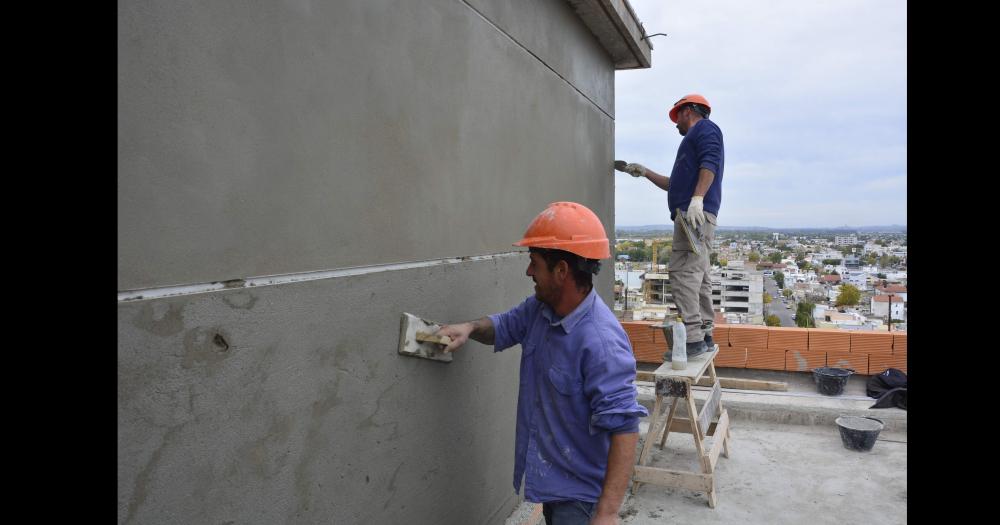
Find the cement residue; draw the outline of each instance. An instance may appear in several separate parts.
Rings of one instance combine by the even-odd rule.
[[[184,328],[183,317],[184,303],[175,304],[167,301],[153,301],[142,305],[132,320],[132,324],[136,327],[161,337],[168,337],[181,332]]]
[[[233,352],[227,337],[217,328],[213,329],[198,327],[188,331],[184,337],[184,353],[181,366],[186,369],[204,365],[214,365],[228,358]]]

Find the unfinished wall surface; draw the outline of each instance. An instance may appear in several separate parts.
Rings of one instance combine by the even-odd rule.
[[[517,502],[511,486],[519,348],[495,354],[489,346],[470,342],[448,364],[396,355],[401,311],[410,311],[435,320],[457,320],[501,310],[519,301],[529,292],[522,284],[527,258],[519,255],[494,260],[220,292],[122,304],[119,309],[119,523],[501,523]]]
[[[443,322],[461,321],[508,309],[533,292],[525,254],[509,253],[531,219],[553,200],[573,200],[593,208],[613,235],[613,64],[564,0],[493,2],[468,0],[217,3],[139,0],[119,3],[118,523],[501,523],[518,501],[511,484],[520,347],[499,354],[472,342],[449,365],[397,355],[399,316],[404,311]],[[598,292],[610,305],[613,274],[609,264],[597,279]],[[287,276],[277,284],[253,287],[244,280],[262,276]],[[358,267],[350,273],[308,273]],[[214,290],[210,284],[223,281],[233,288]],[[403,268],[386,264],[426,261]]]
[[[502,19],[497,26],[462,0],[259,3],[251,8],[223,3],[139,0],[119,3],[119,290],[129,289],[506,251],[535,215],[553,200],[574,200],[593,208],[611,232],[613,209],[613,69],[610,61],[563,0],[546,0],[544,9]],[[533,14],[553,21],[519,42],[499,28],[518,25]],[[525,47],[537,44],[553,62],[547,65]],[[581,79],[579,89],[565,79]]]

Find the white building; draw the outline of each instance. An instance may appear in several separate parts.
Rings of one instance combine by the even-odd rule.
[[[873,316],[887,318],[889,313],[890,296],[886,295],[876,295],[871,298],[871,311]],[[899,320],[904,320],[904,302],[902,298],[895,296],[891,296],[892,318],[894,321]]]
[[[726,318],[732,322],[756,324],[763,324],[763,278],[760,273],[739,269],[728,268],[713,270],[710,274],[714,310],[724,313]],[[663,319],[666,314],[674,315],[678,312],[670,283],[669,271],[659,273],[646,273],[643,277],[644,281],[642,293],[644,308],[642,314],[636,314],[636,319]]]
[[[838,246],[849,246],[858,244],[858,242],[856,234],[849,235],[841,236],[839,235],[835,236],[834,244]]]
[[[867,287],[868,274],[866,272],[859,270],[847,270],[841,274],[842,281],[853,285],[860,290],[865,290]]]

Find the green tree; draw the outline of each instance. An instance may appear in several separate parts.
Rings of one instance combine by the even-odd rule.
[[[786,298],[788,298],[792,296],[793,295],[793,291],[790,289],[783,289],[782,291],[782,295]]]
[[[815,328],[816,326],[813,316],[815,305],[812,303],[806,301],[798,303],[796,311],[796,325],[805,328]]]
[[[712,252],[710,255],[710,264],[714,266],[719,264],[718,253],[719,252]]]
[[[761,257],[759,253],[755,251],[752,251],[748,256],[748,261],[752,263],[754,263],[759,262]]]
[[[782,271],[775,271],[773,274],[773,278],[774,278],[779,288],[784,288],[784,283],[785,277]]]
[[[719,265],[722,267],[726,267],[728,264],[728,260],[726,259],[719,259]]]
[[[780,252],[775,252],[768,255],[768,260],[773,263],[780,263],[782,258],[782,253]]]
[[[843,284],[841,288],[835,303],[836,306],[850,306],[857,305],[860,301],[861,293],[858,288],[850,284]]]
[[[765,317],[765,322],[766,326],[781,326],[781,322],[779,316],[772,314]]]

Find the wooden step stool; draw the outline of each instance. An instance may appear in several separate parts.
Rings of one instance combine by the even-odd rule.
[[[655,384],[655,401],[643,447],[633,477],[633,495],[643,482],[668,487],[681,488],[707,493],[709,507],[715,508],[717,502],[713,472],[720,453],[728,458],[731,437],[729,417],[721,402],[721,388],[714,366],[714,359],[718,354],[718,344],[712,350],[689,360],[686,370],[673,370],[670,362],[665,362],[654,372]],[[660,438],[659,448],[663,449],[670,431],[692,434],[701,465],[701,472],[672,470],[648,466],[652,444]],[[691,387],[705,375],[706,370],[713,385],[711,392],[700,413],[698,413]],[[683,398],[688,418],[675,417],[678,404]],[[672,398],[668,414],[664,417],[662,413],[668,397]],[[706,439],[708,435],[712,437],[711,443]],[[717,415],[718,421],[712,422]]]

